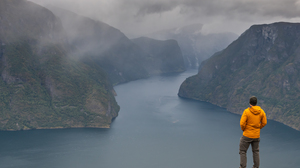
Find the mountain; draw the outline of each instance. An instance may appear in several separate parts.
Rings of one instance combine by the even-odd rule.
[[[259,25],[254,25],[244,32],[240,37],[221,52],[218,53],[202,63],[198,74],[186,79],[182,84],[179,91],[179,96],[203,101],[207,101],[225,108],[234,113],[241,114],[248,105],[248,99],[252,96],[257,96],[259,101],[258,103],[265,111],[268,118],[285,124],[295,129],[300,130],[300,111],[299,113],[300,104],[299,100],[300,96],[300,39],[300,23],[288,23],[280,22],[278,23]]]
[[[147,77],[154,74],[165,73],[156,65],[158,58],[153,61],[153,57],[143,50],[129,39],[119,30],[105,23],[91,19],[57,7],[50,6],[48,8],[56,14],[62,21],[64,28],[67,30],[69,42],[77,48],[77,53],[74,55],[84,55],[84,57],[77,58],[88,64],[95,63],[103,68],[106,72],[114,85],[122,83]],[[174,59],[171,55],[168,59]],[[179,72],[177,68],[175,72]]]
[[[114,97],[115,92],[104,71],[97,64],[86,64],[80,61],[72,59],[71,53],[74,53],[75,47],[69,44],[66,33],[60,20],[51,12],[45,8],[28,1],[22,0],[0,0],[0,72],[1,76],[0,81],[0,130],[16,130],[77,127],[94,127],[105,128],[109,127],[112,120],[118,115],[119,107]]]
[[[180,47],[179,46],[177,42],[178,41],[172,40],[157,40],[145,37],[139,37],[141,38],[131,39],[136,45],[137,45],[150,55],[151,60],[153,60],[153,69],[158,71],[156,72],[159,73],[180,72],[181,72],[185,70],[184,62]]]
[[[138,79],[147,77],[150,75],[146,68],[148,65],[146,60],[148,56],[136,45],[125,36],[122,32],[115,28],[108,25],[108,24],[88,18],[60,8],[51,6],[47,6],[52,12],[62,20],[63,27],[67,30],[67,35],[70,43],[77,48],[75,53],[73,55],[78,55],[78,59],[88,64],[92,64],[95,63],[103,68],[107,73],[110,79],[114,85]]]
[[[203,24],[194,24],[192,25],[186,26],[172,29],[164,30],[158,32],[152,33],[147,35],[148,37],[161,40],[174,39],[178,42],[185,60],[185,66],[195,68],[204,60],[208,58],[217,52],[222,50],[228,46],[231,42],[237,39],[238,35],[231,33],[217,33],[203,34],[202,31]]]

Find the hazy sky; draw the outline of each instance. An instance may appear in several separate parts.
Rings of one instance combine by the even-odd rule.
[[[195,23],[204,23],[203,33],[229,31],[237,34],[241,34],[253,24],[271,23],[280,21],[293,22],[300,22],[300,0],[30,0],[43,5],[49,4],[70,10],[79,14],[96,19],[100,20],[120,30],[130,37],[136,37],[156,31],[170,28],[179,27]]]

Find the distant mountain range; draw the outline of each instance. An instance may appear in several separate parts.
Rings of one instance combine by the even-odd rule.
[[[95,63],[102,67],[107,73],[114,85],[150,76],[156,74],[171,72],[181,72],[185,70],[184,66],[178,69],[177,65],[181,67],[182,61],[182,55],[177,43],[173,42],[170,43],[166,42],[164,46],[166,49],[154,43],[160,43],[158,40],[151,44],[158,48],[154,50],[164,50],[163,56],[157,55],[154,58],[149,52],[144,50],[137,44],[136,44],[129,39],[119,30],[112,27],[102,22],[93,20],[59,8],[53,7],[49,7],[62,21],[64,28],[67,30],[69,42],[78,49],[76,55],[85,56],[80,58],[78,58],[88,64]],[[175,64],[175,70],[169,67],[165,70],[162,63],[166,62],[165,57]],[[178,59],[180,61],[174,62],[174,58]],[[174,51],[178,51],[178,54],[174,55]]]
[[[225,108],[234,113],[241,114],[244,109],[248,107],[248,99],[252,96],[257,96],[259,101],[258,105],[264,109],[268,118],[285,124],[295,129],[300,130],[300,111],[299,113],[300,104],[299,100],[300,96],[300,31],[300,23],[287,23],[281,22],[272,24],[254,25],[246,31],[235,41],[222,51],[217,53],[207,60],[202,63],[198,74],[186,79],[181,86],[178,95],[182,97],[211,102],[212,103]]]
[[[158,74],[163,73],[182,72],[186,69],[185,68],[184,62],[181,50],[177,42],[178,41],[172,40],[157,40],[145,37],[139,37],[141,38],[132,39],[132,41],[148,54],[149,54],[151,60],[153,60],[153,69],[157,71]]]
[[[224,49],[232,42],[238,38],[238,35],[231,33],[217,33],[203,34],[202,32],[203,24],[195,24],[191,25],[177,28],[164,30],[146,35],[147,36],[155,39],[164,40],[173,39],[177,41],[182,51],[183,56],[185,61],[185,66],[188,67],[197,68],[199,64],[211,56],[215,53],[220,51]]]

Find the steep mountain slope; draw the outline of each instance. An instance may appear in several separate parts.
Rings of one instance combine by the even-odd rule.
[[[195,68],[204,60],[211,56],[215,53],[222,50],[228,46],[231,42],[237,39],[238,35],[231,33],[219,33],[203,34],[202,31],[203,24],[194,24],[187,26],[173,29],[165,30],[149,34],[147,36],[152,38],[161,40],[174,39],[177,41],[182,51],[183,56],[185,60],[186,67],[190,67]]]
[[[88,64],[95,63],[102,67],[107,73],[114,85],[138,79],[147,77],[154,74],[163,73],[156,64],[158,59],[154,60],[152,57],[129,39],[119,30],[110,26],[105,23],[81,16],[69,11],[64,10],[56,7],[51,6],[47,8],[52,10],[57,16],[61,18],[64,28],[67,30],[69,39],[71,44],[77,47],[77,51],[76,55],[84,55],[84,57],[77,58]],[[174,59],[172,56],[170,59]]]
[[[67,55],[72,52],[73,47],[67,43],[67,39],[61,23],[52,12],[45,8],[30,2],[21,0],[0,0],[0,71],[1,75],[0,82],[0,130],[13,130],[55,128],[78,127],[109,127],[112,119],[117,116],[119,109],[114,97],[114,91],[105,74],[99,66],[92,64],[88,65],[78,61],[71,60]]]
[[[148,72],[148,64],[147,59],[148,55],[142,51],[139,47],[132,42],[120,31],[100,21],[96,21],[92,19],[75,14],[75,13],[52,6],[46,8],[48,8],[61,19],[64,27],[67,31],[69,42],[77,48],[76,52],[72,55],[77,55],[79,60],[81,60],[88,64],[96,63],[105,70],[113,83],[116,84],[138,79],[148,77],[151,72]]]
[[[145,37],[139,37],[141,38],[132,39],[133,42],[140,47],[147,53],[150,55],[151,60],[153,60],[153,65],[153,69],[157,70],[157,73],[179,72],[181,72],[185,70],[184,62],[180,48],[176,40],[164,40],[166,41],[157,40]]]
[[[248,100],[250,96],[257,96],[259,100],[259,104],[266,112],[268,118],[281,122],[300,131],[300,114],[299,110],[300,106],[299,97],[300,99],[300,37],[300,23],[281,23],[283,22],[266,25],[254,25],[240,36],[240,37],[221,52],[216,54],[209,59],[203,62],[198,74],[185,80],[181,86],[179,92],[179,96],[203,101],[207,101],[225,108],[232,112],[241,114],[248,105]]]

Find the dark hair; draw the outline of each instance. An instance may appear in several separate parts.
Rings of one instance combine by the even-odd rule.
[[[250,103],[253,107],[254,106],[257,104],[257,98],[254,96],[253,95],[250,99]]]

